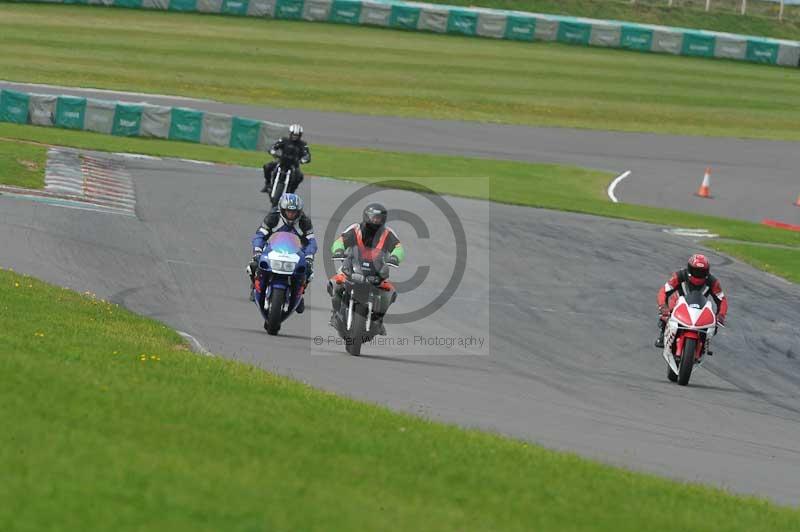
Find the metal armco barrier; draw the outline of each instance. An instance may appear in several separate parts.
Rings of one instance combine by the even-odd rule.
[[[286,125],[272,122],[252,120],[240,117],[185,108],[152,105],[144,103],[135,104],[69,96],[46,95],[1,89],[0,94],[0,121],[89,131],[117,136],[140,137],[151,137],[220,146],[246,150],[265,150],[285,132]]]

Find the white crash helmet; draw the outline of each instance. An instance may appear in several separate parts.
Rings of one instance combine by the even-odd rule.
[[[300,140],[302,136],[303,132],[303,127],[298,124],[292,124],[289,128],[289,140]]]

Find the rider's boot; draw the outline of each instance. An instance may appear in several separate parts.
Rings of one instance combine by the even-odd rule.
[[[660,319],[659,320],[659,333],[656,339],[654,344],[656,348],[664,348],[664,334],[666,326],[666,322]]]
[[[260,192],[265,193],[269,191],[269,184],[266,180],[263,187],[260,191]]]
[[[250,302],[255,301],[254,289],[255,269],[258,265],[254,262],[252,262],[247,265],[246,271],[248,275],[250,283]]]
[[[305,306],[304,305],[304,298],[301,298],[299,303],[296,309],[296,313],[298,314],[302,314],[304,311]]]

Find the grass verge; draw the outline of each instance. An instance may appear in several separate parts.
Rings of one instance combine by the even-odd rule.
[[[0,530],[43,530],[57,524],[62,530],[168,530],[172,531],[265,530],[527,530],[700,531],[713,521],[715,529],[746,532],[788,530],[800,524],[800,512],[758,500],[609,467],[514,440],[422,420],[332,395],[240,363],[190,354],[177,334],[155,321],[138,317],[117,306],[6,271],[0,271],[0,409],[5,427],[0,436],[0,460],[4,465],[0,494]]]
[[[0,79],[180,95],[278,107],[319,109],[369,114],[685,134],[800,140],[800,109],[796,100],[800,69],[774,67],[555,44],[502,41],[341,25],[163,12],[149,12],[82,6],[5,4],[0,4]]]
[[[45,169],[47,156],[45,147],[38,146],[6,139],[0,139],[0,184],[3,184],[34,189],[40,189],[44,188]]]
[[[800,233],[782,230],[748,222],[623,203],[613,204],[606,199],[606,188],[613,175],[580,167],[425,154],[389,152],[368,149],[314,146],[315,162],[305,168],[306,173],[360,181],[372,181],[377,177],[402,178],[430,186],[437,192],[521,205],[577,212],[647,222],[669,226],[679,219],[682,226],[702,227],[729,239],[800,247]],[[178,157],[257,167],[264,163],[266,154],[162,140],[115,137],[87,132],[0,123],[0,137],[90,149],[139,153],[157,156]],[[443,180],[430,177],[477,177],[474,187],[464,186],[465,180],[460,178],[458,190],[443,189]],[[488,195],[482,178],[489,178]]]
[[[795,249],[761,246],[753,244],[737,243],[722,241],[710,241],[708,246],[722,252],[736,257],[760,269],[776,274],[796,283],[800,283],[800,248]]]

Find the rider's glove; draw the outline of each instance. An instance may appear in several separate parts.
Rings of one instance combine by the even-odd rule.
[[[262,254],[263,250],[260,248],[254,248],[253,253],[252,261],[258,263]]]
[[[334,252],[333,251],[332,258],[335,259],[339,259],[344,258],[344,250],[339,249]]]
[[[719,325],[724,326],[726,325],[726,315],[722,314],[718,314],[716,318]]]
[[[667,320],[669,317],[670,313],[669,308],[666,304],[661,304],[658,308],[660,316],[662,320]]]
[[[399,260],[396,256],[392,255],[390,255],[386,262],[389,264],[396,266],[399,266]]]

